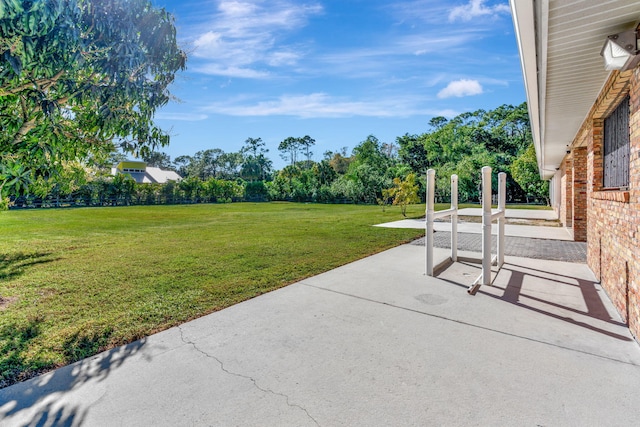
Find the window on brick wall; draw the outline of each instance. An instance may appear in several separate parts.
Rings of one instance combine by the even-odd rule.
[[[606,188],[623,188],[628,186],[629,182],[629,163],[630,143],[629,120],[629,97],[627,96],[613,112],[611,115],[604,120],[604,163],[603,167],[604,179],[603,186]]]

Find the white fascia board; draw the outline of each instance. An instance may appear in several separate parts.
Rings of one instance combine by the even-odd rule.
[[[539,72],[538,49],[537,39],[539,35],[536,26],[536,1],[530,0],[510,0],[515,32],[520,56],[532,132],[540,175],[544,178],[549,178],[549,172],[545,170],[544,153],[544,131],[543,127],[544,109],[543,96],[545,89],[541,84]],[[546,55],[546,46],[543,46],[544,50],[539,51],[541,56]],[[543,27],[546,31],[546,22]]]

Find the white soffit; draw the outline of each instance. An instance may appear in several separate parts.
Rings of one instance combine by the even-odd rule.
[[[553,176],[597,97],[609,74],[605,69],[600,52],[607,36],[624,30],[640,18],[640,0],[510,0],[522,64],[536,149],[541,174],[545,179]],[[537,72],[532,71],[535,62]]]

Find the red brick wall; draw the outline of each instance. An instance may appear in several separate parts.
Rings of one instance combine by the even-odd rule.
[[[587,147],[577,147],[572,150],[572,155],[573,163],[572,167],[573,177],[572,194],[573,210],[572,217],[574,240],[583,242],[587,240]]]
[[[572,167],[572,159],[570,155],[567,155],[561,165],[561,201],[559,218],[563,225],[568,228],[572,228],[572,214],[573,210],[572,197],[572,179],[568,178],[573,176]]]
[[[594,105],[581,131],[582,135],[586,134],[586,158],[587,170],[585,199],[587,216],[586,238],[588,246],[587,257],[588,264],[598,279],[621,315],[628,323],[631,331],[635,337],[640,338],[640,69],[624,73],[613,73]],[[630,112],[630,180],[628,189],[603,190],[602,143],[603,121],[628,93],[631,99]]]

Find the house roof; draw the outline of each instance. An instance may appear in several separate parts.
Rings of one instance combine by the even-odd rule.
[[[604,69],[604,64],[600,53],[607,36],[629,29],[640,17],[640,3],[636,0],[510,0],[523,73],[535,147],[541,176],[546,179],[550,178],[559,167],[569,147],[588,114],[610,73]]]
[[[111,174],[124,173],[130,175],[137,183],[165,183],[169,181],[179,181],[183,178],[174,171],[159,169],[161,168],[146,166],[145,162],[126,161],[118,164],[111,168]]]
[[[165,183],[168,181],[179,181],[183,178],[174,171],[165,170],[155,167],[149,167],[149,165],[146,169],[146,174],[150,181],[151,182],[161,183]]]

